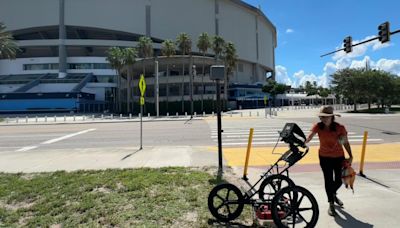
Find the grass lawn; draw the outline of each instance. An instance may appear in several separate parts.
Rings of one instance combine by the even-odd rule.
[[[108,227],[112,226],[125,227],[207,227],[219,225],[208,211],[207,202],[208,194],[217,181],[212,169],[176,168],[163,168],[157,169],[144,168],[140,169],[64,172],[27,174],[8,174],[0,173],[0,227],[19,227],[23,226],[36,227]],[[251,208],[247,207],[235,222],[241,225],[252,225]]]
[[[352,113],[372,113],[370,114],[378,113],[376,114],[381,113],[385,113],[385,109],[383,108],[371,108],[370,110],[366,109],[360,110],[355,111],[357,112],[351,111],[348,112]],[[400,112],[400,107],[392,107],[388,110],[390,110],[390,113],[395,113]]]
[[[0,117],[0,122],[4,121],[4,119]]]

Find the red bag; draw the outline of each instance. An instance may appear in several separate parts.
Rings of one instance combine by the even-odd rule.
[[[354,194],[354,185],[356,173],[353,168],[352,168],[350,163],[348,159],[344,160],[342,170],[342,180],[345,185],[346,189],[347,188],[350,186]]]

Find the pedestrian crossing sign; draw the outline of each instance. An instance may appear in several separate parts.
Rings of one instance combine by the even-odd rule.
[[[141,93],[141,97],[143,97],[145,93],[146,87],[146,83],[144,77],[144,76],[145,75],[141,74],[139,82],[139,88]]]

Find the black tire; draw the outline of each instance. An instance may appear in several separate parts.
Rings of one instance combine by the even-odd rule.
[[[272,200],[278,191],[285,187],[294,187],[295,183],[288,177],[284,175],[280,174],[274,174],[267,177],[267,178],[263,180],[258,190],[259,198],[260,199],[264,201],[272,201]]]
[[[280,190],[275,196],[272,201],[271,208],[272,217],[274,222],[279,228],[286,227],[302,227],[311,228],[316,226],[319,216],[319,209],[318,204],[314,196],[306,189],[300,186],[295,186],[293,187],[287,187]],[[286,224],[282,221],[286,219]],[[281,215],[278,214],[281,212]]]
[[[212,189],[209,195],[208,200],[208,207],[212,215],[219,221],[224,222],[228,222],[233,220],[237,218],[241,213],[243,209],[244,205],[242,192],[234,185],[228,183],[224,183],[217,186]]]

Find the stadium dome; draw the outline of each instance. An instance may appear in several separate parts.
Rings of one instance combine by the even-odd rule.
[[[226,41],[234,42],[237,53],[238,61],[235,68],[229,78],[229,84],[256,85],[265,82],[266,76],[274,76],[274,50],[276,46],[276,29],[260,9],[239,0],[198,0],[194,1],[182,0],[60,0],[1,0],[0,5],[0,21],[4,23],[12,34],[21,50],[15,60],[0,59],[0,95],[0,99],[9,100],[0,105],[0,110],[50,109],[58,108],[63,109],[87,109],[93,111],[109,110],[110,102],[115,98],[116,72],[106,60],[106,51],[111,47],[136,47],[141,36],[151,37],[154,51],[154,58],[139,61],[132,67],[132,71],[139,73],[145,64],[148,89],[146,93],[149,102],[154,102],[154,59],[159,62],[160,101],[165,102],[167,93],[169,102],[189,100],[189,75],[193,76],[193,98],[196,102],[202,99],[214,100],[215,86],[207,77],[199,77],[202,73],[202,65],[206,66],[206,76],[210,65],[215,64],[213,52],[210,48],[204,58],[196,46],[200,34],[206,31],[210,36],[219,35]],[[178,35],[183,32],[188,34],[192,41],[192,55],[180,56],[179,50],[172,59],[163,57],[160,50],[162,42],[168,39],[175,41]],[[77,100],[61,107],[50,105],[51,99],[38,106],[33,107],[26,103],[21,104],[17,102],[19,95],[43,93],[53,97],[54,93],[62,93],[61,97]],[[132,87],[137,87],[138,77],[133,76]],[[166,68],[168,64],[170,78],[166,81]],[[241,91],[232,91],[233,98]],[[128,85],[126,79],[122,84]],[[133,101],[138,96],[134,94]],[[54,102],[61,103],[54,98]],[[180,87],[181,82],[186,83]],[[181,67],[186,63],[186,68]]]

